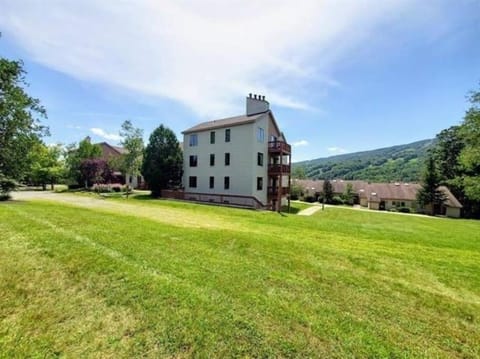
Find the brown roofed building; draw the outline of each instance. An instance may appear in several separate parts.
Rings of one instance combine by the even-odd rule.
[[[426,210],[419,207],[416,198],[417,193],[422,185],[415,183],[370,183],[363,181],[330,180],[335,195],[341,195],[345,190],[347,184],[351,184],[356,195],[355,202],[370,209],[379,210],[391,210],[405,207],[417,212],[423,212]],[[439,209],[439,214],[457,218],[461,216],[461,210],[462,206],[446,186],[440,186],[439,189],[446,195],[446,200]],[[295,183],[312,194],[320,195],[323,191],[323,180],[296,180]]]

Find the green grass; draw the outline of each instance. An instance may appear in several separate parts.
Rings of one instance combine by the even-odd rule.
[[[445,357],[474,358],[480,355],[480,222],[428,218],[330,208],[308,217],[219,207],[161,200],[152,201],[140,196],[127,199],[98,200],[102,206],[95,209],[48,202],[0,203],[0,357],[165,357],[367,357]]]

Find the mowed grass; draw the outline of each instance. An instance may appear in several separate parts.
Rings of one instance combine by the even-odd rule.
[[[473,221],[428,218],[330,208],[308,217],[166,201],[151,201],[141,198],[98,200],[101,207],[91,208],[43,201],[2,203],[0,209],[0,356],[7,357],[232,357],[442,357],[474,358],[480,356],[480,223]]]

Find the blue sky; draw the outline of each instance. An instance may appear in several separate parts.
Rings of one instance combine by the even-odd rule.
[[[297,161],[406,143],[433,137],[441,130],[460,122],[468,105],[466,98],[467,91],[480,88],[480,1],[467,0],[383,1],[258,0],[254,2],[209,0],[107,1],[66,1],[2,0],[0,54],[8,58],[24,60],[30,94],[39,98],[48,111],[47,124],[52,132],[46,143],[75,143],[89,135],[96,141],[118,142],[118,132],[123,121],[128,119],[145,131],[145,140],[158,124],[166,124],[181,138],[181,131],[199,122],[242,114],[246,95],[251,92],[265,95],[289,142],[294,145],[293,159]]]

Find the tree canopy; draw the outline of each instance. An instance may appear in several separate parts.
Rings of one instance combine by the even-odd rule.
[[[143,137],[143,130],[134,127],[128,119],[122,125],[120,133],[122,140],[121,144],[126,151],[122,159],[121,168],[125,175],[127,185],[130,185],[129,180],[129,176],[136,176],[140,174],[142,164],[144,148]]]
[[[28,86],[25,77],[26,73],[23,67],[23,62],[10,60],[0,57],[0,172],[4,178],[10,178],[18,181],[23,179],[29,169],[31,163],[27,160],[32,149],[35,145],[41,142],[41,137],[48,134],[48,129],[40,124],[40,118],[46,118],[46,111],[38,99],[33,98],[27,94],[24,88]]]
[[[66,166],[68,181],[70,184],[83,185],[87,179],[82,174],[80,169],[82,161],[89,159],[95,159],[100,157],[102,153],[100,146],[96,144],[92,144],[90,138],[88,137],[83,140],[79,142],[78,147],[75,143],[68,146],[65,153],[66,161]]]
[[[152,196],[157,197],[161,195],[161,190],[181,184],[183,156],[179,143],[173,131],[161,125],[154,130],[149,139],[149,143],[146,147],[142,166],[142,173],[151,190]]]
[[[480,218],[480,90],[470,94],[469,98],[471,105],[467,111],[461,124],[442,131],[437,135],[435,148],[432,153],[439,171],[441,184],[448,186],[457,199],[462,203],[464,216]]]
[[[52,190],[55,183],[57,183],[60,179],[64,177],[64,164],[61,158],[62,152],[62,145],[47,146],[40,142],[33,147],[28,159],[31,164],[31,166],[27,176],[28,181],[39,186],[40,184],[45,191],[47,184],[50,184]]]
[[[440,182],[440,176],[437,170],[436,165],[435,159],[431,156],[427,159],[427,163],[423,178],[422,185],[420,189],[417,194],[417,201],[422,207],[429,206],[430,208],[431,215],[435,215],[437,207],[441,205],[445,200],[445,195],[439,190]]]

